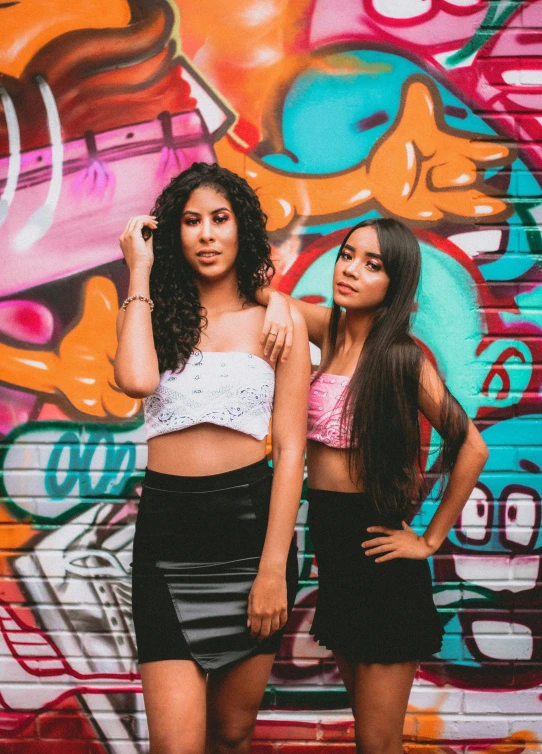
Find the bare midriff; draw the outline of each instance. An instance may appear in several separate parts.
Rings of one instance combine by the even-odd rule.
[[[148,442],[148,468],[156,472],[184,476],[203,476],[223,473],[255,463],[264,458],[266,453],[266,439],[258,440],[251,436],[231,429],[205,423],[193,427],[153,437]]]
[[[362,491],[363,487],[353,482],[350,476],[348,464],[348,454],[346,450],[331,447],[319,442],[308,440],[307,447],[308,486],[313,489],[328,490],[340,492],[355,492]]]

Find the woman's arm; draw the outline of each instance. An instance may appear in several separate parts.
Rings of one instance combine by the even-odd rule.
[[[470,496],[488,458],[488,448],[474,424],[469,420],[466,438],[459,452],[441,502],[424,534],[424,538],[433,552],[441,546]],[[444,386],[438,374],[429,361],[425,359],[421,374],[420,407],[422,412],[436,430],[440,432],[440,410],[444,394]]]
[[[143,398],[151,394],[159,384],[160,375],[152,328],[151,308],[148,302],[136,299],[128,304],[126,311],[120,310],[117,319],[118,346],[115,357],[115,379],[120,388],[130,397]],[[157,228],[154,217],[144,215],[130,219],[120,239],[120,245],[130,271],[128,297],[138,295],[148,298],[150,294],[149,287],[150,273],[153,261],[152,242],[152,234],[147,240],[143,240],[142,231],[143,227]]]
[[[274,473],[267,532],[258,572],[249,599],[249,625],[253,636],[263,639],[281,628],[287,620],[286,567],[288,554],[299,507],[303,479],[310,370],[310,360],[306,328],[302,317],[294,310],[294,329],[291,355],[286,362],[280,362],[277,366],[272,428],[273,461]]]
[[[429,557],[441,546],[469,498],[489,455],[487,447],[473,423],[469,421],[466,437],[460,449],[441,501],[431,521],[423,535],[417,536],[409,526],[403,522],[403,531],[392,530],[384,527],[368,527],[369,532],[379,532],[388,535],[362,543],[367,555],[379,555],[375,562],[382,562],[399,557],[421,559]],[[421,374],[419,396],[420,410],[438,432],[441,428],[441,408],[444,397],[445,389],[439,376],[429,361],[425,358]]]
[[[260,342],[265,343],[267,338],[265,350],[273,348],[272,355],[276,358],[284,345],[282,361],[286,360],[290,351],[292,328],[289,314],[292,309],[296,309],[301,315],[305,321],[309,340],[321,349],[325,341],[330,315],[330,308],[302,301],[289,296],[268,286],[258,290],[256,297],[257,302],[267,308],[266,316]],[[268,338],[273,331],[278,333],[275,344]]]

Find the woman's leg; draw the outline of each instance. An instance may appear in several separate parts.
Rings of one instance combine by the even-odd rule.
[[[355,710],[355,665],[348,660],[342,655],[336,652],[333,652],[335,662],[339,671],[349,698],[350,704],[353,710]]]
[[[206,729],[206,677],[192,660],[166,660],[140,664],[140,668],[150,740],[150,754],[204,754]]]
[[[354,711],[357,749],[364,754],[402,754],[402,735],[405,715],[409,697],[418,662],[406,662],[390,664],[358,664],[354,666]]]
[[[230,670],[210,675],[208,683],[207,734],[207,754],[248,754],[250,748],[257,715],[274,660],[274,655],[262,654],[250,658],[240,663]]]

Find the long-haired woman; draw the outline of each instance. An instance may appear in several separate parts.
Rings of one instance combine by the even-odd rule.
[[[434,366],[410,333],[410,320],[421,270],[421,255],[416,236],[402,223],[389,218],[364,221],[350,230],[340,247],[333,274],[333,305],[331,309],[296,300],[293,308],[304,315],[311,341],[322,350],[322,361],[311,381],[308,430],[309,527],[319,570],[319,592],[312,632],[318,642],[332,650],[354,710],[357,746],[363,754],[400,754],[405,711],[418,662],[440,651],[442,632],[432,595],[428,558],[440,547],[469,497],[486,460],[488,450],[475,427],[442,382]],[[438,508],[423,534],[416,534],[406,523],[423,491],[419,411],[442,437],[438,471],[447,481]],[[258,295],[278,319],[285,317],[283,295],[266,290]]]
[[[266,310],[255,302],[256,291],[267,284],[272,267],[264,217],[256,195],[244,180],[217,165],[195,164],[175,178],[158,198],[152,214],[130,219],[120,241],[130,271],[129,294],[119,314],[115,374],[119,387],[131,396],[145,397],[145,422],[148,439],[148,462],[136,526],[133,563],[133,614],[152,754],[248,753],[256,716],[297,585],[296,551],[291,539],[302,485],[309,374],[308,342],[302,317],[295,321],[289,360],[277,362],[260,343]],[[273,473],[265,460],[266,438],[272,413]]]

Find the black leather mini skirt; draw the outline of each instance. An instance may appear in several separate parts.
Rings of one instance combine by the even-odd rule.
[[[224,668],[256,654],[275,654],[279,648],[283,630],[260,642],[251,638],[247,623],[248,596],[257,572],[266,534],[273,472],[264,459],[255,464],[221,474],[204,477],[183,477],[146,470],[135,531],[132,571],[132,600],[134,625],[140,663],[171,659],[193,660],[206,672]],[[293,606],[297,590],[298,572],[296,547],[292,541],[287,562],[287,585],[289,612]]]

